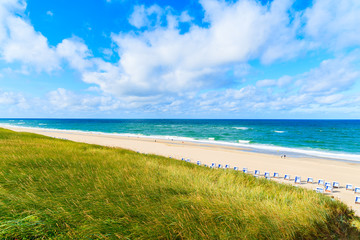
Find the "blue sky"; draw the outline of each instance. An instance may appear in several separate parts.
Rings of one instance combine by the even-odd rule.
[[[334,0],[295,1],[287,0],[260,1],[254,0],[186,0],[182,1],[76,0],[47,1],[43,0],[1,0],[0,5],[0,117],[109,118],[343,118],[360,118],[360,112],[360,2],[356,0],[339,1]]]

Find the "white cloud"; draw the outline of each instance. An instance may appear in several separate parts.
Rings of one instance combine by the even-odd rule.
[[[15,106],[20,108],[21,109],[26,109],[30,107],[25,98],[22,94],[11,92],[6,92],[0,91],[0,106]]]
[[[360,20],[360,1],[356,0],[348,0],[344,1],[332,0],[315,0],[312,8],[307,9],[305,13],[305,22],[306,20],[305,32],[319,47],[332,48],[338,50],[345,47],[356,46],[360,46],[360,30],[359,26]]]
[[[81,39],[74,37],[70,39],[65,39],[60,43],[57,46],[56,51],[58,55],[59,56],[67,60],[72,68],[82,71],[92,66],[92,62],[87,59],[92,56],[91,52]]]
[[[50,11],[50,10],[45,13],[49,16],[53,16],[54,15],[52,11]]]
[[[139,5],[141,6],[135,6],[132,14],[129,19],[129,23],[137,28],[148,27],[152,25],[157,26],[160,24],[162,15],[166,12],[163,9],[157,5],[153,5],[148,8],[147,8],[143,5]]]
[[[18,62],[33,67],[38,71],[45,71],[50,72],[59,68],[59,60],[54,48],[49,46],[46,38],[40,33],[34,30],[33,26],[21,16],[22,15],[26,7],[25,1],[5,0],[0,3],[0,58],[9,63]]]

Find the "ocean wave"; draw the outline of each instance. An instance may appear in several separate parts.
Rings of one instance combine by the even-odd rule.
[[[250,128],[246,127],[233,127],[234,129],[241,130],[247,130]]]
[[[42,123],[37,124],[41,126],[47,125],[48,124]]]
[[[282,131],[274,130],[275,133],[284,133],[286,131]]]
[[[246,140],[238,140],[238,144],[239,143],[247,144],[251,142],[247,140]]]

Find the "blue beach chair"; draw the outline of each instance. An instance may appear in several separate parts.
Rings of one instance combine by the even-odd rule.
[[[197,165],[201,165],[201,162],[199,161],[197,161]]]
[[[284,179],[285,180],[290,180],[290,175],[289,174],[285,174]]]
[[[237,171],[238,171],[238,167],[234,167],[234,170]]]
[[[218,168],[222,168],[222,165],[220,164],[218,164]]]
[[[279,173],[275,172],[274,173],[273,177],[275,178],[279,178]]]
[[[355,187],[354,192],[354,193],[358,194],[356,193],[360,193],[360,187]]]
[[[294,179],[295,184],[301,184],[301,177],[299,176],[295,176],[295,181]]]
[[[264,175],[265,178],[270,178],[270,173],[269,172],[265,172]]]
[[[226,164],[225,166],[225,170],[226,169],[230,168],[230,165]]]
[[[357,196],[355,199],[355,203],[358,204],[360,204],[360,197]]]
[[[307,179],[307,183],[313,183],[313,178],[312,177],[308,177]]]
[[[333,189],[331,186],[332,185],[329,185],[325,186],[325,192],[330,193],[332,193]]]
[[[259,170],[255,170],[254,174],[256,175],[260,175],[260,171]]]
[[[346,184],[346,190],[351,190],[352,192],[353,188],[353,185],[351,184]]]
[[[324,185],[324,180],[323,179],[319,179],[318,181],[318,185]]]
[[[331,187],[331,183],[329,182],[325,182],[324,186],[326,187],[329,186]]]
[[[320,187],[318,187],[314,189],[317,193],[324,193],[324,189]]]
[[[334,181],[332,186],[334,187],[332,188],[339,188],[340,187],[339,182]]]
[[[248,173],[248,169],[247,168],[243,168],[243,173]]]

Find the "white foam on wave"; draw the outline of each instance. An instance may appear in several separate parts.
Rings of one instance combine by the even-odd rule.
[[[246,127],[233,127],[234,129],[241,130],[247,130],[250,128]]]
[[[282,131],[274,130],[275,133],[284,133],[286,131]]]
[[[238,144],[239,143],[247,144],[251,142],[247,140],[246,140],[238,140]]]
[[[43,126],[48,125],[44,123],[39,123],[38,125]]]

